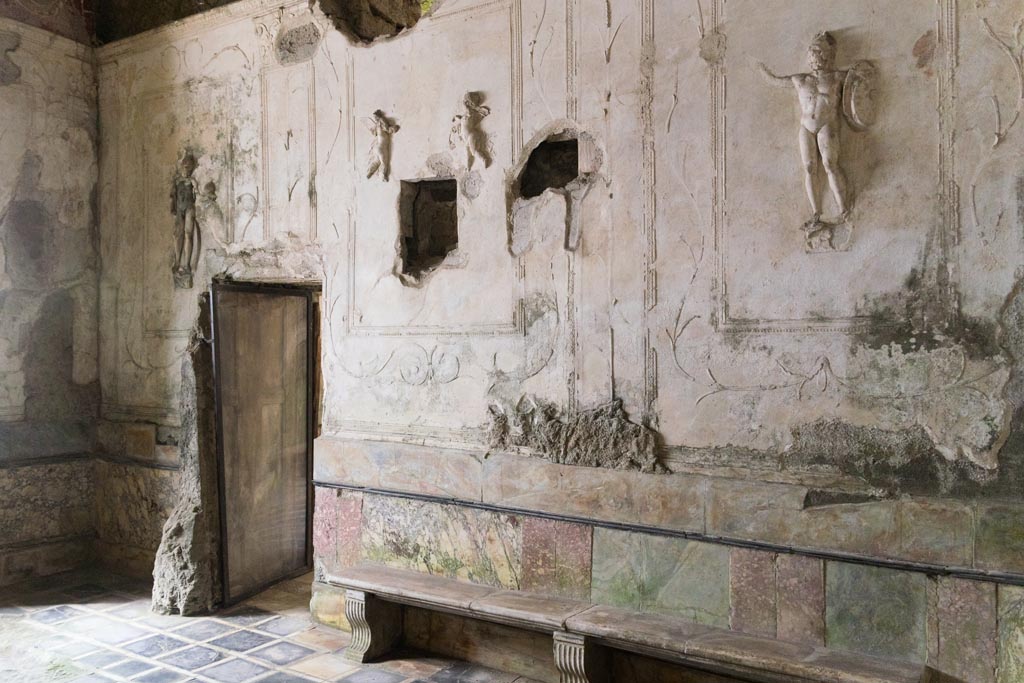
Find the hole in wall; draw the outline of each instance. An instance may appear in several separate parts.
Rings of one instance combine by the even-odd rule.
[[[524,170],[520,184],[520,196],[526,199],[537,197],[549,189],[564,189],[580,175],[579,154],[579,144],[577,138],[559,139],[549,138],[536,147],[530,155]]]
[[[400,214],[401,236],[399,245],[401,266],[400,271],[405,278],[416,282],[442,264],[448,255],[458,249],[458,219],[457,202],[458,188],[456,179],[433,179],[425,180],[401,181]]]
[[[276,41],[276,53],[278,62],[283,65],[295,64],[310,60],[315,54],[319,46],[322,37],[320,31],[314,23],[306,23],[282,31]]]
[[[315,0],[322,12],[329,18],[337,29],[357,42],[368,43],[381,39],[392,37],[414,26],[421,17],[433,11],[440,4],[439,0]]]
[[[578,128],[572,121],[555,121],[541,131],[527,146],[514,170],[508,177],[507,193],[508,209],[508,246],[510,255],[519,257],[554,234],[551,223],[553,203],[560,202],[564,205],[564,218],[563,247],[569,251],[574,251],[580,246],[582,238],[581,205],[599,179],[604,156],[594,136]]]

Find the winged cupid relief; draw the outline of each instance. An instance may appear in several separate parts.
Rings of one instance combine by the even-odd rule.
[[[866,131],[874,124],[876,117],[874,94],[877,72],[870,61],[859,61],[847,69],[836,69],[837,40],[830,32],[817,33],[808,49],[807,56],[810,72],[782,76],[776,75],[761,62],[758,67],[770,84],[782,87],[793,87],[796,92],[800,113],[798,141],[804,173],[805,190],[811,207],[811,218],[802,225],[807,251],[831,251],[841,248],[836,243],[836,231],[848,223],[853,205],[854,194],[840,163],[842,119],[846,120],[849,127],[858,132]],[[819,172],[823,169],[839,215],[828,219],[822,218],[822,191]]]
[[[368,179],[379,173],[385,183],[390,180],[391,162],[392,136],[400,130],[400,126],[389,119],[381,110],[376,110],[371,117],[362,118],[364,124],[373,136],[368,155],[368,162],[366,175]]]

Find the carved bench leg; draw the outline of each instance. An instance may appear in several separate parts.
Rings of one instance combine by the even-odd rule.
[[[360,663],[365,663],[373,660],[388,652],[400,639],[402,632],[402,609],[399,605],[381,600],[375,596],[361,591],[347,590],[345,600],[345,615],[352,628],[352,638],[349,646],[345,652],[345,657]]]
[[[560,683],[607,683],[610,679],[607,651],[585,636],[560,631],[553,634],[555,664],[560,674]]]

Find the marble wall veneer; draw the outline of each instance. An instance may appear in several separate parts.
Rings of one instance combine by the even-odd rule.
[[[318,571],[340,570],[361,561],[378,562],[484,584],[663,614],[717,627],[809,645],[924,662],[953,680],[975,683],[1016,683],[1024,669],[1024,590],[1013,586],[720,544],[602,527],[524,514],[498,513],[440,502],[318,486],[317,492],[316,552]],[[447,627],[425,613],[411,622],[424,644],[438,638],[456,654],[469,648],[473,638],[494,637],[488,628],[472,623],[447,624],[455,631],[438,636]],[[324,583],[316,583],[311,609],[320,622],[345,629],[343,591]],[[520,638],[520,658],[535,656]],[[619,666],[642,667],[642,662],[618,662]]]

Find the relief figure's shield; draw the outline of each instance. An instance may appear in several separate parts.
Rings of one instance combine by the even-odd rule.
[[[875,123],[877,116],[877,108],[875,98],[875,92],[877,80],[877,69],[870,61],[858,61],[849,70],[844,84],[843,107],[844,115],[850,127],[854,130],[860,132],[865,131]]]

